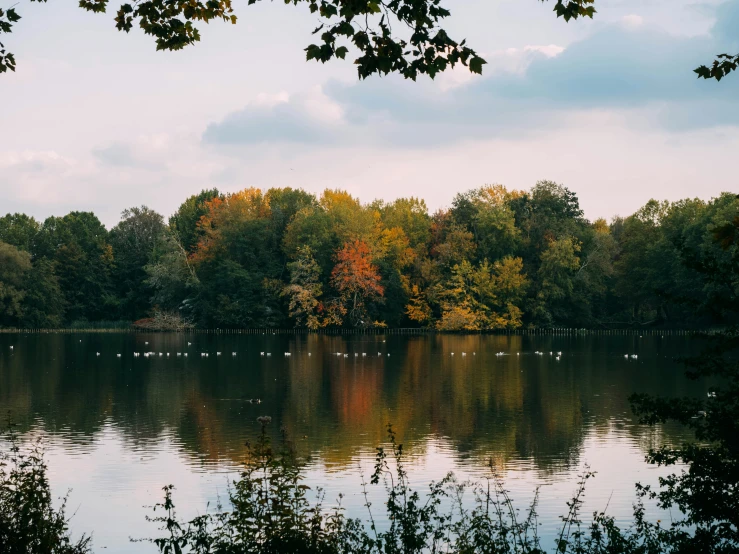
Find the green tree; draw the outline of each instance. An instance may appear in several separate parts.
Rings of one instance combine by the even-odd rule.
[[[33,261],[32,267],[25,280],[25,295],[23,300],[21,324],[23,327],[38,328],[58,328],[63,325],[65,313],[65,300],[55,272],[53,262],[45,258],[40,258]]]
[[[451,212],[453,219],[459,224],[464,226],[474,235],[477,246],[477,258],[495,260],[518,251],[521,231],[516,226],[515,214],[511,206],[511,201],[522,196],[520,191],[509,191],[501,185],[489,185],[478,189],[458,194],[453,201]]]
[[[146,284],[152,291],[151,304],[169,312],[178,312],[188,319],[194,317],[197,311],[198,294],[200,283],[193,264],[189,258],[187,252],[175,234],[169,229],[165,229],[160,235],[155,245],[148,264],[143,268],[147,275]]]
[[[18,325],[23,315],[23,302],[25,295],[24,286],[25,278],[32,268],[30,255],[5,242],[0,242],[0,325],[11,326]]]
[[[536,293],[532,316],[539,325],[548,325],[569,320],[576,274],[580,266],[580,259],[578,255],[581,249],[581,245],[578,240],[573,237],[566,237],[556,240],[552,240],[541,255],[541,263],[539,267]]]
[[[108,241],[108,231],[92,212],[71,212],[63,217],[49,217],[44,221],[37,239],[37,256],[48,258],[54,262],[54,270],[58,278],[66,306],[66,316],[68,321],[82,320],[95,321],[108,318],[117,313],[117,302],[112,290],[111,275],[113,264],[113,253]]]
[[[115,264],[112,273],[112,278],[119,307],[120,318],[129,320],[135,320],[145,315],[150,307],[151,292],[148,287],[147,273],[145,268],[154,250],[164,231],[164,221],[161,215],[145,206],[125,209],[121,214],[122,220],[109,232],[109,241],[112,247]]]
[[[0,240],[12,245],[21,250],[35,254],[35,242],[40,229],[40,224],[32,217],[19,213],[8,214],[0,219]]]
[[[574,278],[573,308],[572,313],[576,322],[595,327],[605,324],[610,323],[610,310],[615,309],[612,292],[615,282],[615,273],[614,262],[618,252],[618,244],[605,220],[599,218],[593,224],[582,247],[582,252],[580,258],[580,265]]]

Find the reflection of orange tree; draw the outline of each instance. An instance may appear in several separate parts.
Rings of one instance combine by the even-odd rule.
[[[382,416],[381,405],[382,373],[374,367],[370,368],[366,367],[361,362],[351,367],[348,362],[345,367],[336,368],[331,373],[331,395],[339,424],[346,427],[366,426],[367,422],[375,421]]]

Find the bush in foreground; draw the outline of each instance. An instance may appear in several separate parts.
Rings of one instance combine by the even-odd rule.
[[[22,450],[11,434],[9,438],[9,449],[0,450],[0,552],[4,554],[86,554],[90,552],[90,537],[83,536],[76,542],[72,540],[65,511],[66,498],[62,499],[61,506],[55,510],[53,506],[51,492],[47,476],[47,468],[38,443],[33,444],[29,450]]]

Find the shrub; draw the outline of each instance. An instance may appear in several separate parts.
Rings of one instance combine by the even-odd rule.
[[[86,554],[90,552],[90,538],[85,536],[75,542],[71,539],[68,522],[65,512],[66,496],[62,500],[61,505],[57,510],[53,506],[46,466],[39,444],[35,443],[25,451],[19,447],[13,435],[9,437],[10,449],[0,451],[0,551],[4,554]]]

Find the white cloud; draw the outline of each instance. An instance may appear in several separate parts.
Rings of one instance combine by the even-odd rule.
[[[631,28],[637,28],[643,25],[644,21],[642,17],[638,15],[634,14],[624,15],[621,20],[626,27]]]
[[[551,58],[557,56],[565,50],[565,47],[560,46],[555,44],[550,44],[545,46],[529,45],[525,46],[524,49],[525,52],[538,52],[544,54],[546,57]]]

